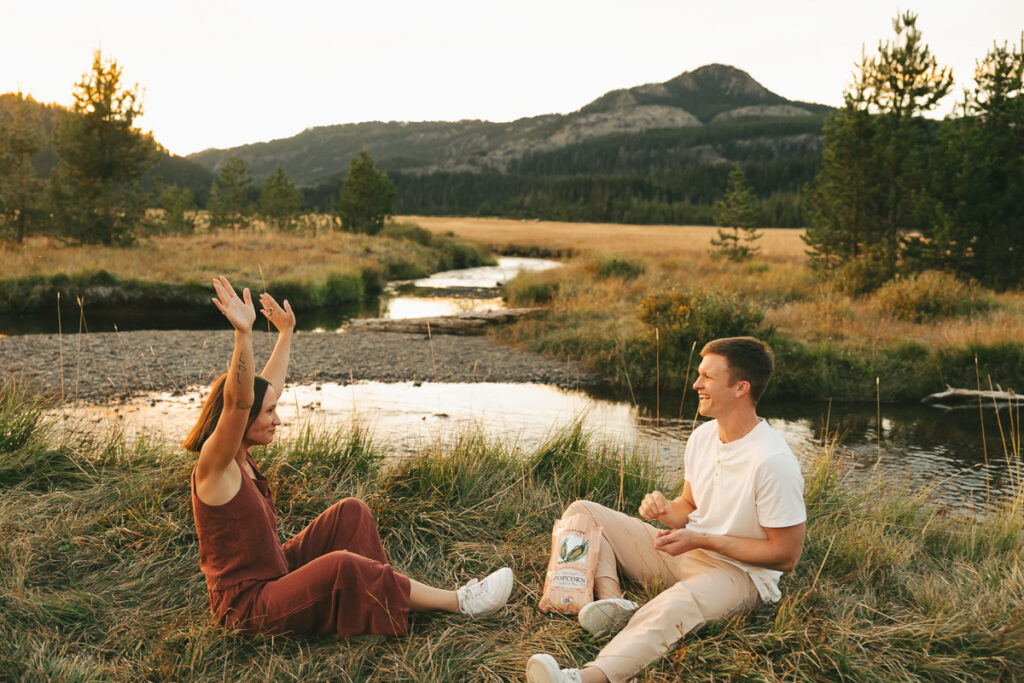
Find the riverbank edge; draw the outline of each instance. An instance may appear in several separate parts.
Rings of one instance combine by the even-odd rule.
[[[775,355],[775,373],[763,397],[767,400],[804,399],[893,403],[917,401],[948,386],[971,389],[992,387],[1019,390],[1024,374],[1024,342],[1006,342],[937,348],[910,341],[891,346],[855,350],[828,343],[803,342],[776,330],[750,333],[770,343]],[[606,339],[574,335],[573,315],[560,313],[548,308],[530,318],[496,330],[495,336],[503,343],[551,358],[569,358],[606,377],[610,384],[624,391],[650,391],[658,388],[690,386],[695,380],[701,346],[708,340],[683,340],[670,345],[650,330],[648,334],[623,340],[618,329]]]
[[[29,276],[18,278],[0,279],[0,314],[51,312],[59,301],[62,309],[78,308],[78,301],[91,307],[108,308],[134,306],[149,308],[155,305],[182,307],[209,304],[211,285],[191,279],[184,282],[160,282],[122,278],[103,270],[88,270],[71,275]],[[287,298],[296,309],[307,310],[361,301],[382,291],[388,280],[428,276],[427,270],[410,271],[407,266],[400,269],[385,268],[364,268],[360,272],[344,271],[328,272],[322,282],[285,280],[275,281],[272,293],[280,300]],[[261,283],[236,280],[235,287],[262,291]]]

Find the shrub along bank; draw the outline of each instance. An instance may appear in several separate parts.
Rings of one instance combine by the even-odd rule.
[[[623,387],[642,388],[666,387],[694,381],[702,345],[721,336],[754,335],[771,343],[777,355],[777,375],[768,388],[769,396],[853,400],[915,400],[950,385],[961,387],[1018,386],[1024,375],[1024,297],[1017,293],[996,294],[940,273],[928,273],[892,283],[874,294],[857,297],[845,293],[840,285],[821,280],[803,265],[758,262],[738,264],[712,260],[693,261],[679,256],[630,258],[596,255],[565,269],[521,275],[506,286],[505,295],[512,305],[543,305],[544,313],[500,332],[504,340],[558,358],[580,360]]]

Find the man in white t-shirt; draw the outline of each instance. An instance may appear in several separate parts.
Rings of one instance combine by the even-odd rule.
[[[704,347],[695,386],[699,399],[699,414],[712,419],[695,429],[686,444],[683,494],[670,501],[659,490],[646,495],[638,511],[643,519],[661,521],[666,530],[589,501],[576,501],[565,510],[564,516],[585,512],[604,530],[595,578],[596,601],[584,606],[579,615],[580,624],[593,634],[619,633],[583,669],[561,669],[552,655],[534,654],[526,668],[530,683],[589,683],[626,681],[673,648],[687,634],[713,621],[781,598],[777,584],[782,572],[794,569],[802,553],[806,527],[802,474],[797,460],[781,436],[756,414],[756,406],[774,369],[774,357],[768,345],[749,336],[714,340]],[[668,587],[642,607],[622,598],[618,569],[630,579],[646,583],[660,582]]]

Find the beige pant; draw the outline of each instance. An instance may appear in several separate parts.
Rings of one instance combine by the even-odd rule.
[[[668,587],[638,610],[623,629],[602,649],[595,660],[587,665],[599,668],[612,683],[628,680],[649,664],[667,653],[688,633],[699,629],[708,623],[756,607],[759,601],[757,589],[745,571],[696,549],[676,557],[655,549],[653,542],[657,531],[655,527],[638,519],[589,501],[576,501],[566,509],[563,517],[581,513],[589,515],[604,530],[595,577],[618,579],[618,567],[628,579],[647,584],[659,582]]]

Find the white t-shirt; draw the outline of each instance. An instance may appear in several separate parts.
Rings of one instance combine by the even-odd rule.
[[[798,461],[782,437],[763,420],[744,437],[725,444],[719,439],[717,420],[712,420],[695,428],[687,442],[684,456],[685,480],[690,483],[696,508],[690,515],[686,528],[709,534],[761,539],[768,538],[762,527],[787,527],[806,522],[806,511],[803,498],[803,479]],[[782,597],[777,584],[782,572],[742,562],[711,551],[704,551],[746,571],[765,602],[776,602]]]

